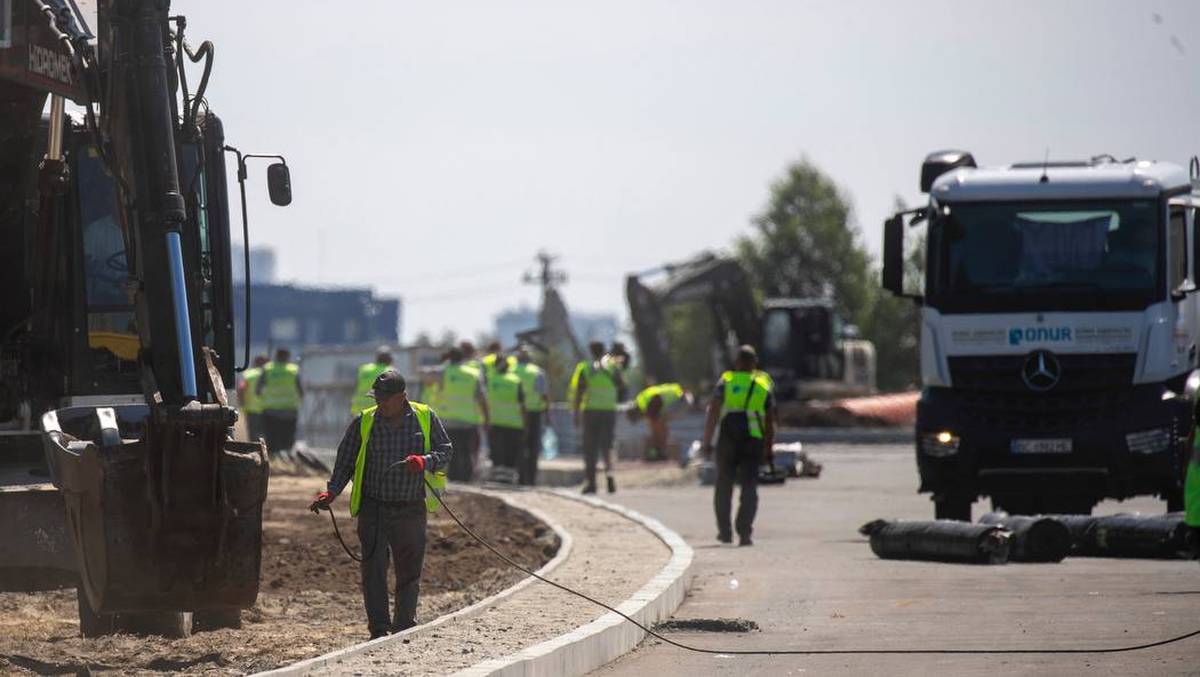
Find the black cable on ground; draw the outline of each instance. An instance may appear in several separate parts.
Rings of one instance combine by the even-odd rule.
[[[1082,648],[1053,649],[1049,648],[1011,649],[796,649],[770,649],[748,650],[718,649],[693,646],[679,642],[663,635],[607,604],[583,593],[544,577],[508,557],[477,534],[456,515],[442,496],[441,505],[453,521],[472,538],[509,566],[565,592],[576,596],[620,616],[653,637],[678,648],[697,653],[727,655],[806,655],[810,656],[823,655],[995,655],[1011,654],[1038,655],[1073,654],[1103,654],[1139,651],[1179,642],[1200,635],[1200,630],[1153,642],[1128,646],[1090,649]],[[329,510],[337,537],[350,556],[354,556],[341,538],[333,512]],[[426,478],[425,482],[431,493],[433,489]]]

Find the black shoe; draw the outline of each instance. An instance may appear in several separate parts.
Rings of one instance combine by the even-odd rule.
[[[377,631],[372,631],[370,634],[370,640],[374,640],[391,634],[387,631],[379,630]]]
[[[615,481],[613,477],[607,477],[607,490],[609,494],[615,493],[616,489]]]
[[[732,536],[729,534],[723,534],[719,533],[717,536],[717,540],[721,543],[728,544],[732,543]]]
[[[748,536],[739,536],[739,547],[745,547],[752,546],[753,544],[751,537],[747,535]]]
[[[582,494],[596,494],[596,485],[586,485],[581,491]]]

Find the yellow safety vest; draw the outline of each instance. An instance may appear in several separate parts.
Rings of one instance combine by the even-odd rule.
[[[505,428],[522,429],[524,425],[520,407],[519,392],[521,388],[521,378],[510,372],[500,373],[498,372],[489,377],[487,385],[487,396],[491,425]]]
[[[256,391],[258,382],[262,374],[262,367],[253,367],[243,372],[243,376],[245,387],[243,392],[242,411],[248,414],[259,414],[263,412],[262,399]]]
[[[516,364],[516,373],[521,381],[524,391],[526,412],[537,413],[547,411],[547,402],[541,393],[537,391],[537,381],[539,376],[543,374],[543,370],[538,366],[532,363]]]
[[[368,445],[373,426],[377,407],[370,407],[362,412],[360,419],[360,445],[356,458],[350,505],[351,516],[357,516],[360,510],[362,495],[362,482],[365,468]],[[441,503],[440,498],[446,486],[446,474],[443,470],[425,471],[424,477],[433,488],[431,493],[429,485],[425,487],[425,504],[428,512],[436,512]],[[424,438],[424,451],[427,455],[431,449],[431,426],[432,410],[424,404],[409,401],[416,417]],[[406,472],[406,469],[397,468],[391,472]]]
[[[640,392],[637,396],[635,402],[641,412],[646,412],[651,402],[655,397],[659,397],[662,401],[663,409],[683,398],[684,389],[677,383],[665,383],[648,387]]]
[[[765,405],[772,386],[771,379],[761,372],[727,371],[722,374],[721,379],[724,386],[722,408],[722,419],[729,413],[745,413],[750,436],[757,439],[762,439],[766,413]]]
[[[358,369],[355,392],[350,405],[352,415],[356,416],[366,409],[376,405],[375,399],[368,394],[372,388],[376,378],[392,366],[372,362],[361,365]]]
[[[606,368],[595,369],[591,362],[580,362],[577,366],[571,380],[570,389],[572,402],[581,378],[586,372],[587,376],[587,388],[583,395],[582,409],[588,411],[615,411],[617,403],[617,390],[614,378],[610,370]]]
[[[442,407],[441,412],[443,420],[479,425],[483,419],[477,401],[477,395],[479,391],[480,373],[475,367],[464,364],[452,364],[444,368],[442,382],[438,396]]]
[[[261,404],[262,410],[298,410],[300,403],[300,394],[298,386],[299,367],[293,363],[279,364],[270,361],[263,369],[262,376],[267,380],[262,385]]]

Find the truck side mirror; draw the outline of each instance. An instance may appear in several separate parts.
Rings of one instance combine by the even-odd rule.
[[[882,287],[898,296],[904,296],[903,282],[904,278],[904,219],[902,213],[885,220],[883,238]]]
[[[279,162],[268,165],[267,172],[268,186],[270,199],[274,205],[287,206],[292,202],[292,196],[290,180],[290,172],[286,164]]]

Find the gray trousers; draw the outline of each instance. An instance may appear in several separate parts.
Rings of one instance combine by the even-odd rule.
[[[719,437],[716,458],[716,477],[714,493],[714,507],[719,535],[723,537],[732,536],[731,517],[733,487],[735,483],[740,485],[739,505],[734,525],[739,536],[750,537],[758,506],[757,484],[759,470],[764,458],[763,440],[750,437],[744,430],[744,422],[740,431],[734,426],[727,426],[723,423]]]
[[[582,411],[582,428],[581,445],[585,463],[586,487],[594,489],[596,485],[596,471],[599,458],[603,456],[606,476],[611,476],[613,470],[612,463],[612,450],[616,417],[616,411],[586,411]]]
[[[364,605],[371,634],[397,632],[416,625],[415,617],[426,542],[426,511],[423,500],[399,503],[384,503],[364,497],[358,517],[357,531],[365,561],[360,564]],[[390,618],[387,582],[389,555],[395,570],[396,597],[394,611]]]

